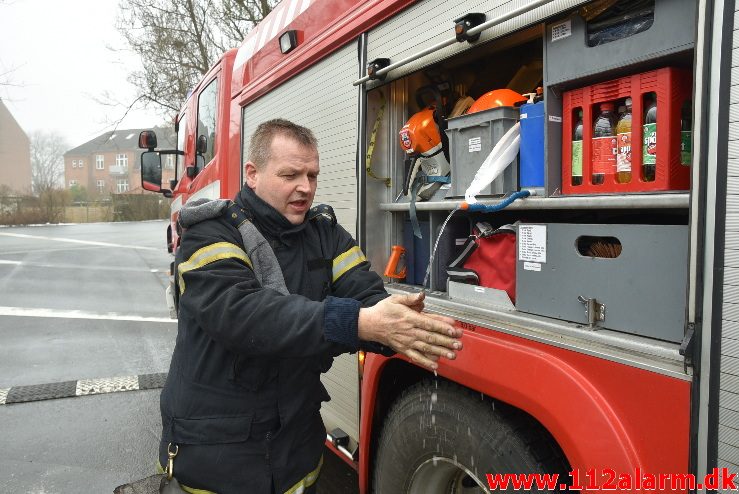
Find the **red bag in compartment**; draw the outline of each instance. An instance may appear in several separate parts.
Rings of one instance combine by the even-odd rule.
[[[511,301],[515,303],[516,285],[516,231],[514,225],[505,225],[494,231],[488,223],[477,223],[475,230],[475,234],[471,235],[463,246],[459,255],[451,261],[447,269],[447,273],[451,281],[477,285],[506,291]]]

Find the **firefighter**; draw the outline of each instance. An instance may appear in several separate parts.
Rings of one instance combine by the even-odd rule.
[[[310,130],[280,119],[262,123],[251,138],[249,160],[245,165],[246,184],[229,207],[214,207],[219,212],[202,213],[217,201],[181,211],[181,220],[190,215],[178,253],[176,277],[180,296],[178,334],[167,381],[161,394],[162,434],[159,455],[160,466],[167,466],[167,450],[176,450],[173,475],[189,492],[248,493],[260,494],[313,492],[320,470],[326,432],[319,412],[322,403],[330,398],[318,377],[329,369],[334,356],[362,349],[389,354],[399,352],[418,364],[434,371],[439,358],[454,358],[461,347],[461,330],[453,327],[453,319],[422,314],[423,295],[387,296],[381,278],[369,269],[369,263],[348,232],[338,225],[330,207],[312,207],[319,170],[317,142]]]

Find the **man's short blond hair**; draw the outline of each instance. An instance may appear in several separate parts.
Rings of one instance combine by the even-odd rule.
[[[271,147],[274,136],[281,135],[298,142],[302,146],[317,150],[318,142],[311,130],[284,119],[273,119],[260,124],[250,138],[249,154],[248,159],[259,169],[263,169],[271,158]]]

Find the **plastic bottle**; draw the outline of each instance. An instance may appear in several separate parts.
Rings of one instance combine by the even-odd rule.
[[[572,143],[572,156],[571,167],[572,185],[577,186],[582,185],[583,181],[582,172],[582,151],[583,129],[583,122],[582,118],[583,114],[582,110],[578,110],[578,118],[575,124]]]
[[[616,181],[619,183],[629,183],[632,177],[631,166],[632,157],[631,152],[632,111],[632,102],[631,98],[626,98],[625,103],[625,109],[616,126],[616,130],[618,145],[616,171]]]
[[[690,166],[692,157],[692,104],[691,100],[687,100],[683,105],[681,109],[681,164],[685,166]]]
[[[643,129],[642,175],[643,180],[649,182],[655,180],[657,149],[657,99],[655,93],[651,93],[645,98],[646,106]]]
[[[599,108],[600,113],[594,122],[592,144],[592,172],[591,181],[593,185],[604,184],[606,174],[613,174],[615,170],[617,150],[617,142],[614,130],[615,123],[614,108],[613,103],[602,103]]]

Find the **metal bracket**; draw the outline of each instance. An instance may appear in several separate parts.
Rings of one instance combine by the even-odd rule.
[[[370,80],[379,80],[383,81],[386,77],[386,74],[378,75],[377,72],[382,69],[388,67],[390,64],[390,58],[377,58],[377,59],[370,61],[366,66],[367,75]]]
[[[469,13],[464,16],[454,19],[455,27],[455,36],[457,41],[460,42],[466,41],[470,43],[477,41],[480,37],[480,33],[470,36],[468,33],[469,30],[485,22],[487,16],[483,13]]]
[[[600,303],[599,304],[595,298],[589,298],[582,296],[578,296],[578,301],[585,305],[585,311],[588,322],[588,324],[591,328],[595,326],[597,322],[601,322],[605,321],[606,312],[606,308],[605,304]]]
[[[681,343],[679,350],[680,355],[684,356],[684,364],[685,370],[687,373],[687,367],[692,367],[694,364],[695,337],[696,327],[695,323],[688,323],[686,333]]]

